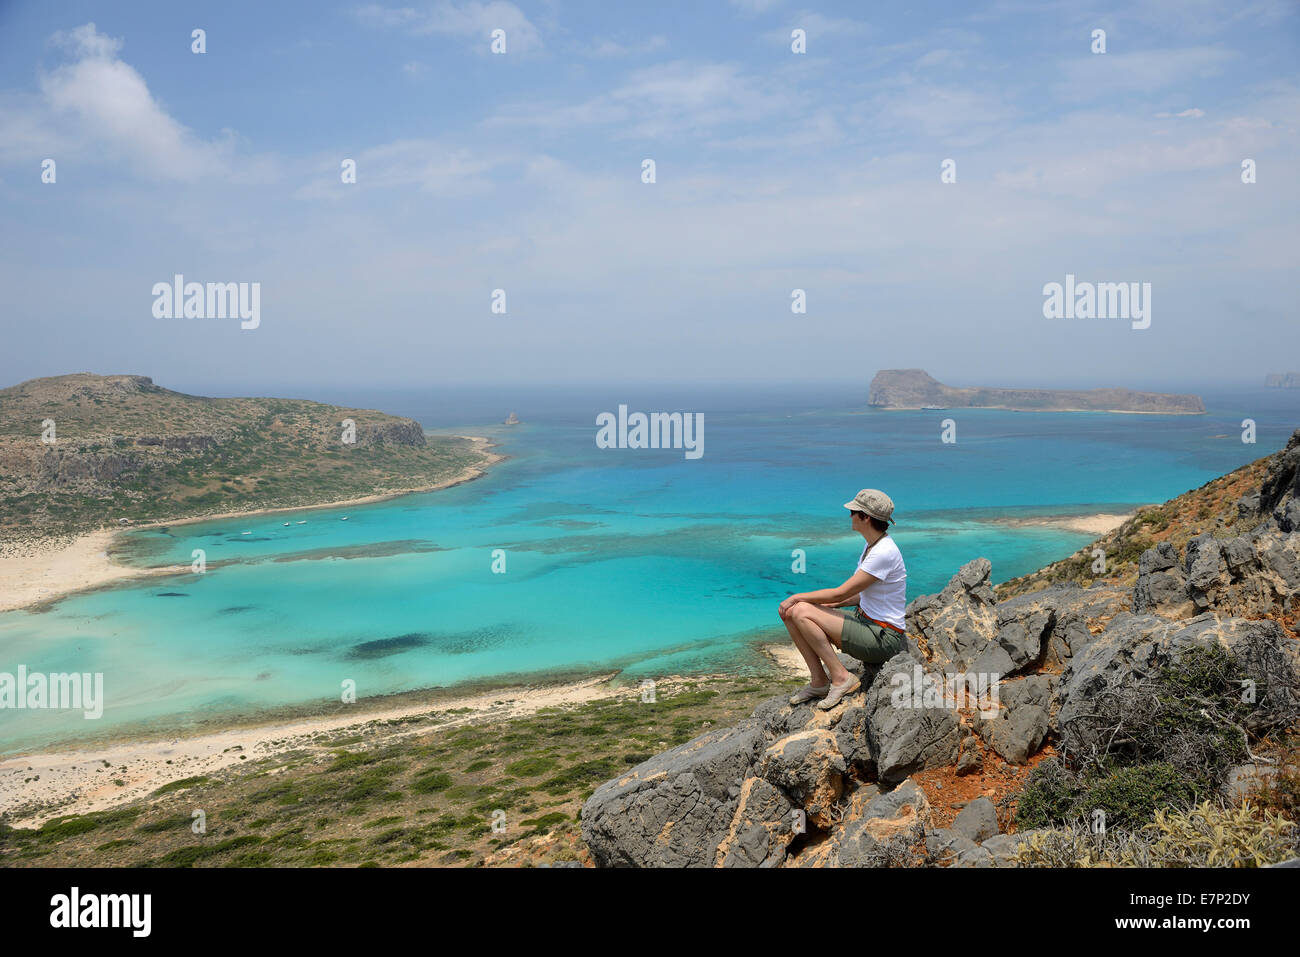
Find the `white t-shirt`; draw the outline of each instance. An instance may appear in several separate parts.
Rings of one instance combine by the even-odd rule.
[[[891,536],[885,535],[873,545],[865,547],[857,569],[875,576],[879,580],[869,585],[860,593],[859,606],[864,614],[873,619],[894,625],[900,629],[905,629],[906,586],[906,570],[901,552]]]

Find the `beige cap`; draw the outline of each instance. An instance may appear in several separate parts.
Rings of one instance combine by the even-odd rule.
[[[894,504],[891,498],[882,491],[874,489],[862,489],[855,497],[853,501],[843,504],[846,509],[863,512],[881,521],[892,522],[892,515]]]

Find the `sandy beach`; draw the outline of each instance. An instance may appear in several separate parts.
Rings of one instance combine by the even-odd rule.
[[[387,500],[398,496],[439,490],[477,479],[504,456],[490,451],[491,443],[484,437],[465,436],[486,458],[481,464],[469,467],[443,481],[427,486],[389,491],[359,498],[300,506],[228,512],[162,520],[123,528],[105,528],[74,537],[20,539],[0,544],[0,612],[25,608],[78,592],[98,588],[125,580],[180,573],[188,569],[188,565],[136,568],[115,564],[110,557],[110,547],[115,537],[125,531],[283,512],[291,512],[359,505]]]
[[[1099,537],[1117,529],[1135,514],[1135,510],[1124,513],[1099,513],[1088,515],[1066,516],[1051,516],[1028,518],[1008,518],[994,520],[999,524],[1011,527],[1053,527],[1095,535]]]
[[[21,755],[0,760],[0,816],[8,816],[10,826],[34,827],[53,817],[104,810],[147,796],[169,782],[217,772],[246,762],[302,751],[330,754],[338,747],[330,742],[341,736],[364,736],[367,747],[409,735],[479,723],[514,719],[550,707],[581,704],[600,699],[639,697],[639,684],[614,684],[615,672],[564,683],[498,688],[327,717],[310,717],[161,740],[128,740],[83,748]],[[779,674],[801,674],[802,663],[792,646],[773,645],[762,647]],[[656,693],[670,693],[682,684],[707,682],[712,675],[656,678]],[[365,710],[364,699],[355,706]]]

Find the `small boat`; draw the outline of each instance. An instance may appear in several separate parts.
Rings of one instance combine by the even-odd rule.
[[[306,524],[306,520],[301,520],[295,523],[298,525],[305,524]]]
[[[350,516],[345,516],[340,519],[342,521],[346,521],[348,520]]]
[[[251,531],[244,531],[240,534],[245,536],[247,535],[251,535]]]
[[[287,521],[283,523],[284,528],[285,527],[287,527],[291,524]]]

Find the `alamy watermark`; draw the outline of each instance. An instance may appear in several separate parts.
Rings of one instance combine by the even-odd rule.
[[[684,449],[686,459],[700,459],[704,453],[704,413],[628,412],[628,407],[620,403],[617,414],[605,411],[596,415],[595,423],[598,427],[595,441],[599,449]]]
[[[997,673],[975,672],[963,672],[939,676],[926,673],[919,664],[914,666],[912,673],[898,672],[892,676],[891,704],[896,708],[907,709],[939,708],[953,710],[968,708],[977,709],[983,718],[993,718],[1000,710],[999,691],[1001,674]]]
[[[256,329],[260,324],[260,282],[243,282],[209,283],[185,282],[182,274],[175,274],[171,283],[161,282],[153,284],[151,294],[155,297],[152,309],[154,318],[166,319],[179,318],[212,319],[239,318],[241,329]]]
[[[19,665],[16,673],[0,672],[0,709],[29,710],[82,710],[86,719],[93,720],[103,716],[103,673],[28,673],[26,665]]]
[[[1066,274],[1065,283],[1051,282],[1044,285],[1042,291],[1045,298],[1042,309],[1044,317],[1050,319],[1096,318],[1131,320],[1132,329],[1147,329],[1151,322],[1151,283],[1076,282],[1074,274]]]

